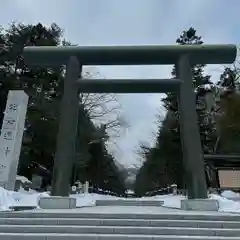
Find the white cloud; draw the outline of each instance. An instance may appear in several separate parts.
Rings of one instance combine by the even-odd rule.
[[[100,0],[37,0],[33,1],[29,0],[12,0],[10,1],[0,0],[1,7],[0,12],[0,22],[5,26],[13,20],[29,23],[41,22],[44,24],[50,24],[54,21],[65,29],[65,36],[71,41],[80,45],[133,44],[173,44],[182,31],[192,26],[196,29],[199,35],[203,36],[205,43],[238,43],[240,39],[240,34],[235,30],[238,29],[239,10],[240,4],[238,0],[233,0],[229,1],[225,0],[193,0],[189,1],[185,0],[170,0],[166,1],[152,0]],[[136,156],[134,152],[139,142],[151,138],[159,106],[159,96],[153,95],[145,96],[141,95],[129,96],[119,96],[122,106],[132,126],[127,135],[119,140],[118,144],[122,151],[119,151],[118,160],[127,165],[134,163]],[[98,67],[100,73],[106,77],[152,78],[169,77],[171,67],[167,66],[162,67],[158,66],[142,67]],[[219,73],[219,66],[210,66],[206,69],[217,78]]]

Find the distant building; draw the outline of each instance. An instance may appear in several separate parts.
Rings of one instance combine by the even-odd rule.
[[[219,183],[221,188],[240,188],[240,170],[219,170],[218,174],[219,176]]]

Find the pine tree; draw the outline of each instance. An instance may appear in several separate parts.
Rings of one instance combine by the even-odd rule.
[[[218,136],[218,140],[216,148],[216,153],[233,154],[240,154],[240,149],[239,145],[240,141],[240,127],[239,123],[240,117],[239,113],[240,101],[239,87],[240,87],[239,83],[240,77],[240,71],[239,66],[235,65],[232,67],[226,67],[220,77],[220,81],[218,83],[218,94],[219,100],[216,105],[216,112],[215,116],[217,124]]]
[[[101,189],[110,191],[122,196],[125,192],[125,186],[124,179],[121,173],[115,163],[115,161],[112,155],[108,153],[103,138],[99,141],[93,142],[89,147],[90,158],[87,165],[86,169],[86,176],[90,181],[91,185],[96,189]]]
[[[196,109],[198,117],[198,121],[200,134],[202,147],[204,153],[208,153],[213,152],[214,146],[216,139],[216,132],[214,122],[213,123],[212,118],[211,111],[212,113],[211,105],[209,109],[209,104],[208,99],[206,99],[207,94],[211,95],[212,91],[212,84],[210,80],[210,76],[204,74],[204,69],[205,65],[201,64],[197,64],[192,67],[192,71],[193,89],[196,94]],[[172,134],[172,142],[180,146],[181,143],[180,134],[179,118],[178,103],[176,94],[167,94],[167,98],[163,99],[167,112],[174,116],[172,120],[175,124],[175,128],[169,130]],[[176,42],[181,45],[188,45],[203,44],[202,38],[196,35],[196,31],[193,27],[182,33]],[[175,162],[171,160],[172,153],[167,155],[170,159],[167,161],[169,165],[168,169],[172,170],[172,178],[177,175],[184,175],[181,157],[181,149],[179,148],[174,151],[175,158]],[[173,77],[176,78],[176,69],[174,66],[172,73]],[[181,185],[183,184],[179,176],[177,182]],[[173,144],[169,143],[169,149],[173,149]],[[162,150],[163,152],[167,148],[167,144]],[[160,142],[165,142],[164,138],[162,138]],[[182,169],[182,173],[179,173],[179,169]]]
[[[28,68],[24,63],[22,55],[23,48],[28,45],[36,46],[43,45],[50,45],[54,46],[59,44],[62,32],[62,31],[56,24],[52,24],[48,29],[39,23],[35,25],[31,25],[17,24],[13,23],[5,32],[4,36],[5,44],[5,51],[3,57],[4,58],[3,62],[4,66],[2,82],[2,88],[0,92],[1,98],[5,99],[9,90],[23,90],[29,95],[29,102],[26,123],[26,130],[24,134],[22,151],[20,161],[20,168],[25,165],[27,170],[27,162],[34,160],[46,166],[53,164],[53,152],[55,149],[55,137],[57,129],[58,105],[61,94],[61,69],[54,69]]]
[[[52,68],[30,67],[25,64],[22,55],[24,46],[57,46],[63,44],[70,44],[65,41],[62,44],[63,30],[57,25],[53,23],[50,27],[46,27],[39,23],[35,25],[27,25],[13,23],[3,34],[0,30],[0,44],[4,42],[4,48],[2,52],[0,48],[0,118],[2,118],[5,107],[7,94],[9,90],[23,90],[29,95],[29,102],[26,121],[19,167],[19,174],[31,178],[31,174],[37,164],[47,168],[50,172],[52,171],[56,146],[56,137],[58,129],[59,107],[63,92],[64,72],[62,67]],[[88,143],[95,138],[95,134],[99,130],[93,123],[90,114],[89,106],[92,102],[96,108],[98,101],[92,97],[95,100],[87,101],[89,107],[85,109],[85,101],[79,108],[79,118],[78,137],[76,140],[76,153],[77,171],[82,168],[84,177],[89,162],[81,160],[88,154],[89,147]],[[113,158],[106,157],[105,154],[102,159],[103,162],[114,162]],[[85,180],[91,180],[94,176],[89,175]],[[102,99],[100,104],[104,109],[104,103]],[[113,173],[114,171],[108,168],[106,168]],[[81,176],[80,172],[75,174]],[[50,178],[48,184],[52,181]],[[103,169],[99,171],[107,171]]]
[[[155,174],[156,178],[160,181],[162,186],[165,185],[175,183],[180,187],[184,187],[184,171],[182,155],[180,127],[179,122],[178,99],[177,93],[168,93],[166,97],[163,99],[163,103],[166,110],[166,116],[164,120],[159,123],[159,125],[156,142],[157,156],[146,158],[146,162],[142,167],[139,172],[139,176],[142,172],[142,178],[146,179],[151,177],[150,175],[154,176],[154,172],[162,174]],[[193,88],[196,93],[196,109],[198,117],[199,128],[201,136],[201,140],[203,151],[206,153],[212,152],[215,144],[215,131],[214,124],[211,117],[211,111],[208,113],[208,103],[205,97],[207,93],[211,93],[212,89],[212,84],[210,80],[210,76],[204,74],[204,69],[205,65],[201,64],[198,64],[192,67],[192,72]],[[177,44],[182,45],[190,45],[201,44],[203,43],[202,38],[196,35],[196,30],[193,28],[189,28],[188,30],[184,31],[176,41]],[[154,162],[155,168],[150,174],[149,173],[143,170],[148,164],[147,162]],[[172,76],[176,79],[176,67],[173,67]],[[135,185],[141,185],[137,183],[139,178],[137,176]],[[143,178],[143,171],[146,174]]]

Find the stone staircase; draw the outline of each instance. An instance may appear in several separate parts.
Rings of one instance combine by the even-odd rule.
[[[109,213],[89,212],[91,213],[65,210],[61,212],[53,211],[44,211],[40,210],[20,212],[10,212],[0,213],[0,240],[79,240],[121,240],[126,239],[131,240],[135,239],[142,240],[152,239],[171,240],[212,240],[240,240],[240,215],[208,215],[179,212],[174,213],[173,210],[171,213],[155,214],[111,213],[111,209],[109,206]]]

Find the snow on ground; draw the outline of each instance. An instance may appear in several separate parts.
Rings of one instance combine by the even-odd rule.
[[[16,178],[16,180],[21,181],[23,183],[31,183],[31,181],[25,177],[23,176],[17,175]]]
[[[9,191],[4,189],[0,187],[0,211],[10,211],[11,207],[18,206],[24,206],[34,207],[38,208],[38,204],[40,197],[47,197],[50,195],[47,193],[39,193],[32,190],[28,192],[23,189],[20,189],[19,192]],[[240,213],[240,194],[235,193],[231,191],[224,191],[221,195],[211,194],[209,196],[210,199],[214,199],[218,200],[219,204],[219,212],[223,212]],[[100,200],[109,199],[107,200],[115,199],[119,199],[126,200],[125,198],[121,198],[107,195],[103,195],[91,193],[83,194],[70,195],[76,198],[77,202],[77,207],[84,207],[95,206],[96,200]],[[178,196],[170,195],[160,195],[152,197],[132,198],[130,200],[143,201],[151,200],[154,201],[164,201],[164,207],[179,209],[181,205],[181,200],[185,199],[185,196],[177,195]]]
[[[240,213],[240,200],[239,195],[233,192],[229,191],[226,191],[222,193],[221,196],[215,194],[211,194],[210,197],[211,199],[215,199],[218,200],[219,206],[219,211],[221,212],[225,212]]]

